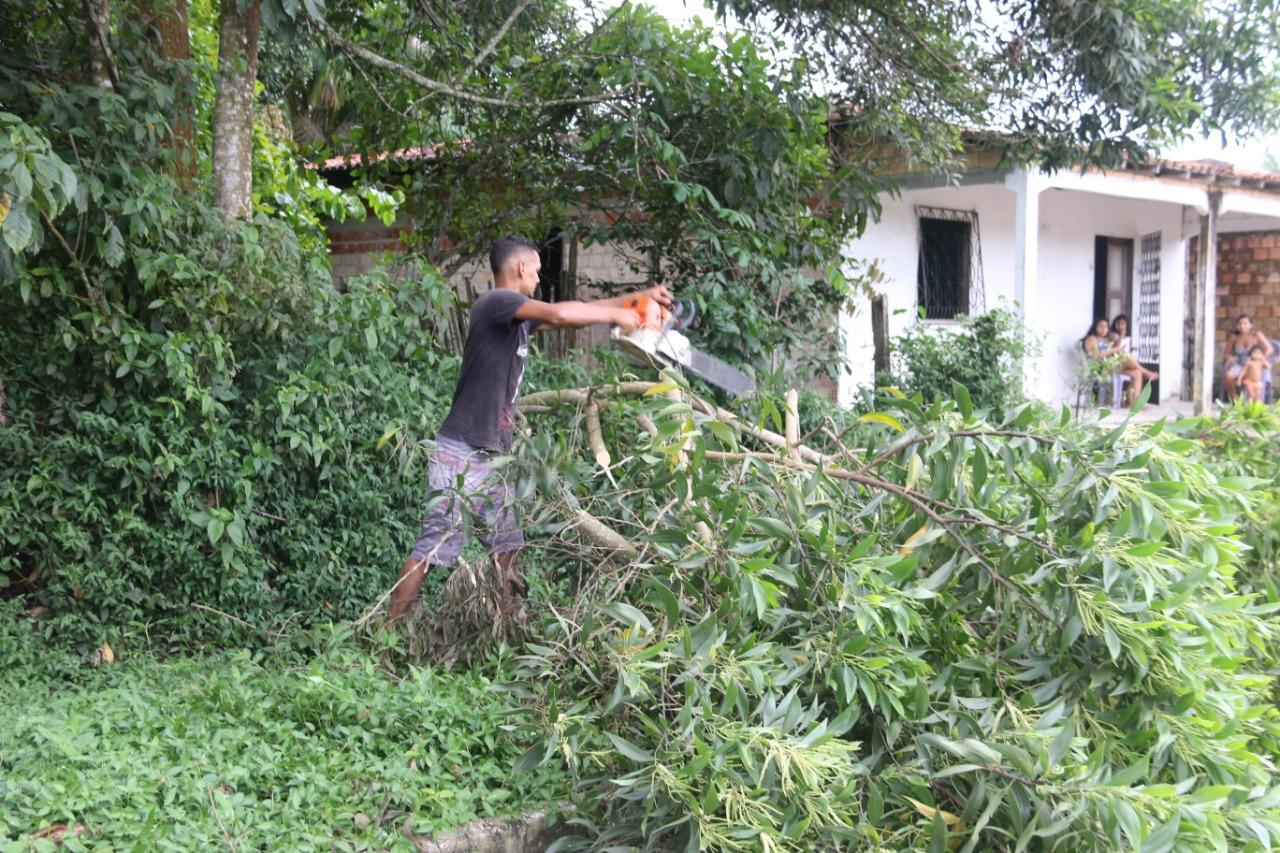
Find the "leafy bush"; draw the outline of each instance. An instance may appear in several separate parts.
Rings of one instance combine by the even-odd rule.
[[[491,688],[493,673],[465,672],[446,675],[418,668],[397,680],[385,674],[369,653],[356,651],[340,634],[315,658],[299,666],[295,656],[252,656],[243,651],[160,662],[143,656],[94,670],[75,691],[21,667],[6,672],[0,703],[6,721],[0,739],[0,841],[16,842],[12,849],[42,849],[32,838],[61,824],[72,831],[63,838],[69,849],[213,849],[234,841],[244,849],[388,849],[403,844],[407,818],[418,836],[483,817],[513,814],[558,801],[566,794],[566,782],[553,768],[513,777],[509,769],[523,747],[502,730],[506,701]]]
[[[437,321],[452,309],[453,291],[430,270],[396,283],[374,277],[333,293],[325,255],[314,250],[313,215],[295,209],[286,219],[225,227],[196,185],[186,190],[171,175],[166,111],[176,98],[172,83],[147,75],[145,63],[131,67],[118,91],[29,79],[0,68],[0,101],[14,105],[23,123],[4,113],[0,161],[23,166],[0,185],[9,213],[0,247],[0,370],[9,424],[0,431],[0,593],[42,617],[38,632],[86,645],[228,635],[285,621],[351,617],[385,590],[413,537],[423,490],[418,476],[399,476],[417,439],[434,428],[449,397],[457,360],[435,347]],[[315,178],[301,175],[278,147],[262,149],[258,172],[276,206],[291,192],[317,206]],[[18,240],[14,216],[31,222]]]
[[[1241,558],[1246,570],[1242,576],[1242,584],[1247,588],[1265,591],[1270,601],[1280,601],[1280,406],[1241,401],[1224,409],[1219,418],[1199,420],[1192,425],[1210,463],[1225,476],[1256,478],[1259,498],[1251,507],[1241,527],[1241,538],[1250,550]]]
[[[960,318],[957,323],[942,325],[917,321],[892,343],[892,375],[887,382],[910,394],[919,392],[927,402],[951,398],[953,380],[967,387],[976,406],[1000,413],[1007,412],[1025,400],[1022,360],[1038,351],[1018,314],[1008,308],[995,308],[977,316]]]
[[[1269,695],[1268,657],[1277,635],[1272,609],[1239,592],[1233,579],[1243,555],[1234,525],[1255,499],[1249,481],[1218,476],[1196,461],[1196,443],[1159,425],[1104,429],[1063,416],[1047,421],[1029,404],[990,422],[959,387],[956,402],[903,398],[828,443],[822,470],[765,454],[719,419],[667,400],[606,406],[605,436],[621,458],[608,485],[583,455],[542,433],[521,451],[543,482],[536,520],[547,525],[579,507],[634,542],[640,557],[607,563],[570,528],[585,584],[526,649],[513,689],[525,698],[527,736],[540,738],[522,764],[564,760],[577,779],[584,823],[597,845],[731,849],[911,848],[1106,850],[1243,849],[1280,843],[1280,788],[1273,783],[1280,719]],[[634,425],[637,412],[647,412],[661,427],[652,442]]]

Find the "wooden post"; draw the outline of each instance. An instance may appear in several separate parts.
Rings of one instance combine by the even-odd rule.
[[[876,293],[871,296],[871,315],[874,352],[874,369],[877,383],[879,375],[888,373],[890,368],[889,359],[889,351],[887,306],[884,294]]]
[[[1211,410],[1214,375],[1216,364],[1215,320],[1216,312],[1217,220],[1221,199],[1221,192],[1209,192],[1208,197],[1208,212],[1201,217],[1196,282],[1198,288],[1196,305],[1198,310],[1194,331],[1192,394],[1195,415],[1205,414]]]

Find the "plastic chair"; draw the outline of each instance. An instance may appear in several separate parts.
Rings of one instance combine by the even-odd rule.
[[[1121,404],[1120,402],[1123,398],[1124,388],[1131,380],[1128,375],[1118,373],[1114,373],[1112,377],[1112,385],[1111,406],[1119,408]]]

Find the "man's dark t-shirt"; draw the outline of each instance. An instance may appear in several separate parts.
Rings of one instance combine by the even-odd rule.
[[[513,290],[496,288],[481,295],[473,305],[460,373],[450,412],[439,429],[439,434],[465,442],[473,446],[506,453],[511,447],[515,407],[526,362],[529,332],[536,326],[536,321],[522,321],[513,316],[529,298]]]

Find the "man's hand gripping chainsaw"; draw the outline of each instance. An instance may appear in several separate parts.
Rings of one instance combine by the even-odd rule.
[[[693,348],[682,330],[691,326],[696,318],[696,312],[692,303],[686,300],[675,300],[670,311],[650,296],[639,295],[628,298],[623,307],[635,312],[639,319],[637,331],[623,335],[616,327],[612,332],[620,351],[631,362],[656,368],[675,367],[689,372],[736,395],[751,394],[755,389],[754,379],[723,361]]]

